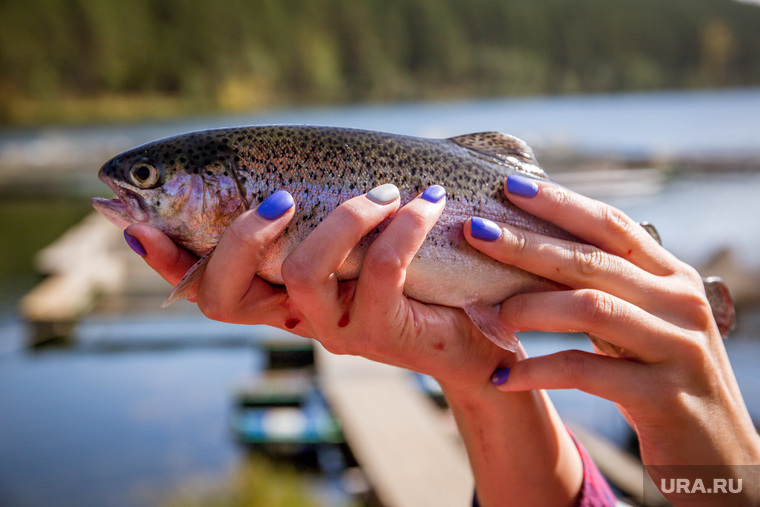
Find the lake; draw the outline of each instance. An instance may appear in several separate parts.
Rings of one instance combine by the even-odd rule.
[[[267,331],[208,322],[196,313],[168,314],[155,311],[90,316],[78,329],[74,347],[33,350],[24,347],[25,329],[15,313],[13,301],[33,280],[29,272],[12,288],[0,288],[0,505],[155,505],[177,488],[193,480],[210,481],[226,476],[242,458],[227,425],[235,385],[260,373],[264,360],[254,344]],[[760,198],[760,174],[754,171],[732,171],[736,158],[760,156],[760,90],[733,90],[717,92],[663,93],[582,97],[561,97],[300,110],[234,117],[197,119],[165,124],[38,129],[0,133],[0,185],[6,197],[19,180],[28,198],[34,197],[34,179],[44,174],[71,195],[82,197],[105,190],[95,178],[96,163],[133,144],[193,129],[245,124],[302,123],[357,127],[428,136],[448,136],[472,131],[503,130],[527,139],[542,152],[558,151],[621,157],[725,157],[726,164],[720,172],[690,173],[674,169],[655,191],[632,195],[598,195],[638,219],[655,223],[668,249],[691,264],[702,266],[721,248],[729,248],[751,269],[760,269]],[[760,355],[758,318],[752,312],[727,345],[743,392],[756,422],[760,420],[760,376],[755,359]],[[582,423],[621,443],[630,433],[610,403],[569,391],[551,393],[563,416]],[[534,333],[522,338],[530,354],[536,355],[570,347],[588,348],[585,338],[550,336]],[[35,239],[27,234],[22,244],[5,243],[29,257]],[[341,494],[319,484],[322,501],[333,506]],[[4,240],[10,243],[12,222],[2,223]],[[34,232],[46,218],[44,213],[27,227]],[[44,207],[47,196],[34,202]]]

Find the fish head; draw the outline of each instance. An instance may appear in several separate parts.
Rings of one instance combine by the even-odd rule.
[[[93,206],[110,221],[123,229],[134,223],[148,224],[162,231],[177,243],[198,255],[204,255],[213,249],[230,223],[248,207],[236,179],[235,155],[225,142],[212,135],[196,133],[152,142],[127,151],[106,162],[99,171],[99,178],[115,192],[116,199],[93,198]]]

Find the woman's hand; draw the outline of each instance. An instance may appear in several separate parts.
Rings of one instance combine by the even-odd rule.
[[[303,319],[291,305],[283,287],[272,285],[255,275],[266,250],[287,225],[294,216],[294,205],[291,195],[281,191],[273,194],[263,201],[257,209],[246,212],[237,218],[225,232],[209,261],[195,297],[190,300],[195,301],[202,312],[211,319],[240,324],[263,324],[290,330],[308,337],[311,331],[303,325],[298,326]],[[172,285],[176,285],[190,268],[198,261],[198,257],[176,245],[170,238],[155,228],[142,224],[128,226],[125,232],[128,243],[143,257],[147,264]]]
[[[402,295],[406,269],[446,204],[442,187],[432,187],[399,210],[398,189],[387,192],[372,191],[341,204],[287,258],[281,271],[287,288],[272,286],[256,276],[262,254],[292,218],[292,208],[271,221],[253,210],[239,217],[225,233],[207,265],[197,296],[198,305],[210,318],[229,322],[272,325],[318,339],[330,351],[359,355],[432,375],[440,382],[455,415],[470,458],[481,505],[572,505],[582,483],[582,470],[578,452],[544,392],[500,393],[489,382],[492,370],[510,365],[517,357],[497,347],[479,333],[462,309],[423,304]],[[126,229],[128,235],[142,244],[145,261],[171,283],[176,283],[197,259],[154,228],[136,225]],[[392,220],[367,250],[358,280],[338,282],[335,272],[363,236],[392,216]]]
[[[405,297],[403,293],[406,271],[427,234],[441,214],[445,204],[442,187],[433,186],[398,211],[398,193],[379,200],[360,196],[343,203],[317,227],[285,261],[282,271],[288,294],[320,342],[332,352],[353,354],[429,374],[439,381],[453,411],[466,446],[475,477],[480,505],[573,505],[583,474],[577,451],[544,392],[500,393],[488,381],[493,367],[513,364],[516,356],[496,347],[479,332],[461,309],[425,304]],[[356,284],[342,286],[334,273],[362,238],[395,212],[395,216],[367,250]]]
[[[616,402],[639,435],[643,462],[648,465],[739,465],[760,463],[760,441],[741,397],[698,272],[663,249],[642,227],[619,210],[547,182],[509,176],[506,194],[513,204],[572,233],[587,244],[557,240],[498,223],[497,234],[492,224],[477,218],[464,228],[468,242],[491,257],[568,286],[568,290],[516,295],[502,304],[501,317],[517,331],[584,332],[613,345],[621,354],[609,355],[571,350],[520,361],[508,370],[499,371],[494,381],[502,391],[575,388]],[[492,234],[481,233],[490,228]]]
[[[512,362],[512,355],[498,351],[476,333],[467,316],[459,309],[420,303],[403,295],[406,272],[417,251],[444,208],[445,199],[442,187],[432,187],[399,210],[398,189],[393,188],[393,194],[380,201],[360,196],[343,203],[321,223],[291,254],[283,264],[282,271],[288,295],[308,323],[316,338],[329,350],[336,353],[357,355],[430,374],[446,383],[461,385],[478,384],[479,389],[488,385],[483,370],[484,366]],[[361,239],[394,213],[393,219],[367,250],[358,279],[354,285],[339,284],[335,273]]]

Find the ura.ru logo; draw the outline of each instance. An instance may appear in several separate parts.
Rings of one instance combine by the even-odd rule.
[[[660,490],[667,495],[672,493],[679,494],[702,493],[710,494],[719,493],[727,494],[728,493],[738,493],[742,491],[742,479],[735,479],[713,478],[711,485],[709,480],[707,486],[703,480],[699,478],[692,480],[684,478],[672,478],[668,479],[662,478],[660,482]]]

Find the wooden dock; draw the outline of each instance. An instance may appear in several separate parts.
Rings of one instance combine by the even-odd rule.
[[[52,243],[37,253],[35,260],[37,270],[46,277],[21,299],[19,307],[21,315],[30,325],[30,341],[35,344],[56,338],[66,337],[82,317],[90,311],[100,296],[118,294],[126,295],[168,293],[172,288],[146,265],[125,243],[122,232],[94,211]]]
[[[118,230],[96,214],[91,214],[50,245],[37,253],[35,260],[37,271],[48,276],[20,300],[20,310],[23,318],[32,325],[32,341],[37,342],[67,335],[80,318],[90,309],[99,293],[115,289],[125,278],[125,267],[113,253],[113,248],[116,244]]]
[[[449,413],[441,410],[416,387],[407,371],[357,357],[333,355],[317,344],[315,356],[320,385],[331,406],[341,422],[346,440],[384,507],[443,506],[468,506],[474,491],[474,482],[463,445]],[[583,426],[568,425],[610,483],[617,487],[635,505],[642,505],[646,494],[648,505],[659,506],[670,505],[659,493],[639,460],[623,449]]]
[[[464,448],[449,414],[441,411],[415,384],[408,371],[353,356],[335,356],[317,344],[316,363],[320,386],[341,423],[344,435],[352,451],[384,507],[460,507],[471,504],[474,489],[474,483]]]

